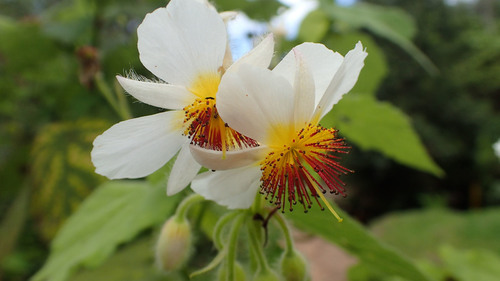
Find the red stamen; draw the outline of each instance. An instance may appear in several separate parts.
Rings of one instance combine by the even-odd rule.
[[[340,179],[340,175],[354,172],[342,166],[337,161],[340,157],[332,153],[347,153],[349,148],[337,135],[337,131],[333,129],[327,129],[320,126],[314,126],[310,124],[296,133],[298,137],[291,139],[290,144],[281,145],[267,156],[261,164],[262,175],[261,182],[261,193],[265,193],[267,198],[284,211],[285,206],[288,202],[289,211],[293,211],[293,206],[298,202],[303,205],[305,213],[312,206],[311,195],[323,211],[324,208],[318,199],[324,200],[323,194],[318,194],[319,190],[324,193],[329,192],[345,196],[345,183]],[[325,202],[330,209],[329,203]]]
[[[210,97],[206,98],[197,98],[194,103],[184,108],[185,116],[184,122],[186,127],[184,134],[191,138],[191,144],[197,145],[203,148],[220,151],[225,151],[258,146],[258,143],[254,140],[239,133],[227,126],[219,116],[215,104],[215,99]]]

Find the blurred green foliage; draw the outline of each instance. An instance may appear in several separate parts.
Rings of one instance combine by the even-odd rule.
[[[48,255],[49,241],[68,217],[66,225],[52,242],[50,259],[34,279],[64,280],[76,271],[75,280],[91,280],[113,271],[115,280],[123,280],[124,276],[137,280],[186,280],[187,272],[170,276],[160,275],[151,268],[152,233],[173,210],[179,198],[164,196],[165,169],[145,181],[101,183],[103,178],[94,174],[89,158],[92,139],[124,116],[110,107],[103,91],[122,96],[113,77],[131,69],[147,77],[152,77],[140,63],[136,45],[136,29],[146,13],[166,4],[163,0],[118,1],[54,0],[0,1],[0,191],[0,280],[26,280],[40,269]],[[320,42],[343,55],[361,39],[369,54],[357,85],[322,121],[322,125],[337,127],[353,148],[345,164],[358,172],[346,180],[352,188],[342,206],[358,219],[369,220],[382,213],[429,204],[429,193],[439,193],[438,203],[463,208],[500,203],[500,167],[490,145],[500,137],[500,79],[500,21],[487,12],[500,13],[500,4],[482,0],[475,6],[449,6],[438,0],[413,1],[391,0],[364,1],[353,7],[340,7],[331,1],[321,0],[319,8],[305,17],[296,40],[278,41],[277,54],[284,55],[291,47],[304,41]],[[381,243],[350,218],[338,229],[327,227],[326,213],[302,215],[294,212],[290,217],[298,226],[344,247],[364,261],[350,273],[351,280],[395,280],[412,273],[424,280],[430,276],[438,281],[450,276],[461,281],[480,274],[498,274],[494,267],[499,263],[494,227],[498,226],[496,210],[461,215],[434,210],[390,219],[390,223],[377,222],[373,228],[385,243]],[[215,0],[219,10],[238,9],[255,19],[267,21],[284,6],[277,1],[259,0]],[[208,241],[221,210],[212,207],[197,221]],[[132,115],[141,116],[158,110],[136,102],[130,102]],[[385,244],[390,244],[419,262],[420,269]],[[204,252],[193,262],[199,267],[207,263],[211,253]],[[277,258],[278,249],[270,247],[268,254]],[[86,271],[77,271],[81,265],[94,268]],[[442,261],[439,265],[429,262],[429,258]],[[429,242],[424,248],[416,242]],[[473,242],[465,247],[462,241]]]
[[[500,209],[496,207],[466,213],[453,211],[441,208],[430,208],[425,210],[394,213],[378,219],[372,223],[371,228],[376,236],[389,245],[403,252],[409,257],[416,261],[416,264],[434,280],[481,281],[490,281],[497,280],[500,273],[500,242],[497,238],[500,227]],[[349,270],[349,280],[354,281],[381,280],[413,280],[410,278],[402,279],[383,271],[366,262],[362,262]],[[417,234],[419,239],[412,239]]]
[[[372,3],[398,6],[414,17],[417,30],[414,39],[415,44],[439,67],[440,75],[430,76],[402,49],[386,40],[376,38],[377,45],[383,50],[390,70],[386,78],[377,91],[377,97],[395,105],[408,115],[429,153],[447,175],[441,179],[435,178],[409,170],[373,155],[358,153],[356,146],[351,155],[357,172],[372,175],[367,182],[362,178],[355,178],[354,185],[367,186],[373,184],[384,189],[362,188],[363,198],[353,198],[351,211],[359,212],[359,216],[399,209],[424,205],[425,194],[434,193],[443,198],[447,206],[463,209],[499,204],[500,163],[493,153],[491,145],[500,137],[500,86],[497,78],[500,74],[498,67],[500,63],[499,32],[500,21],[493,15],[500,13],[500,3],[496,1],[479,1],[476,5],[466,4],[451,6],[437,0],[415,1],[373,0]],[[363,160],[378,164],[363,165]]]

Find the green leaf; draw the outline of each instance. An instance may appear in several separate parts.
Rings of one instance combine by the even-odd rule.
[[[144,181],[112,181],[102,185],[86,199],[75,214],[71,216],[53,241],[51,248],[51,255],[42,269],[33,277],[33,281],[42,280],[60,281],[67,280],[72,272],[80,266],[92,267],[100,264],[114,252],[117,246],[132,239],[143,230],[155,225],[159,225],[164,221],[174,212],[182,194],[171,197],[166,197],[164,183],[153,186]]]
[[[162,280],[175,281],[184,281],[189,280],[180,273],[176,272],[168,274],[162,273],[158,270],[154,268],[154,258],[152,249],[153,241],[149,238],[144,238],[127,245],[120,250],[103,264],[97,268],[83,270],[72,276],[71,281],[93,281],[97,280],[116,281],[158,281]]]
[[[216,0],[216,8],[220,11],[226,11],[230,10],[241,11],[248,15],[252,19],[258,20],[269,21],[271,17],[276,15],[278,10],[282,6],[279,1],[271,0]]]
[[[500,256],[497,255],[490,251],[483,249],[459,250],[449,246],[444,246],[439,249],[440,256],[444,263],[445,268],[450,272],[454,280],[467,281],[497,281],[500,275]]]
[[[325,45],[329,48],[344,55],[351,50],[352,50],[358,41],[362,42],[364,48],[366,48],[368,55],[365,61],[365,65],[362,70],[356,84],[350,92],[359,93],[366,93],[375,94],[380,84],[387,74],[388,73],[388,69],[385,57],[383,52],[372,38],[372,37],[366,34],[358,32],[349,33],[330,36],[325,41]]]
[[[329,241],[334,243],[340,246],[350,253],[356,256],[360,261],[371,265],[386,273],[402,277],[414,281],[429,281],[428,277],[423,274],[409,259],[403,256],[395,250],[387,246],[375,238],[362,226],[352,218],[345,213],[336,208],[339,213],[344,219],[342,223],[338,222],[329,211],[321,211],[316,205],[307,213],[299,212],[287,213],[287,218],[291,220],[295,226],[310,233],[318,235]]]
[[[433,259],[436,255],[436,251],[441,245],[446,244],[458,248],[467,248],[486,249],[494,252],[495,254],[500,255],[500,241],[497,234],[500,233],[500,208],[496,208],[484,209],[472,212],[459,212],[438,208],[433,208],[425,210],[418,210],[393,213],[374,221],[371,227],[376,236],[392,246],[405,251],[405,253],[413,258],[424,259]],[[414,243],[414,241],[408,238],[416,233],[418,233],[418,237],[419,243]]]
[[[14,27],[16,23],[15,22],[13,19],[4,15],[0,15],[0,30],[8,28],[10,28]]]
[[[348,143],[354,143],[362,149],[379,151],[388,157],[400,163],[419,170],[431,173],[437,176],[443,175],[443,171],[435,164],[426,151],[418,136],[413,129],[409,119],[403,112],[386,102],[380,102],[367,95],[362,95],[348,94],[321,120],[321,124],[326,127],[335,127],[339,130],[341,135],[345,137]]]
[[[12,204],[6,211],[0,224],[0,262],[4,261],[5,257],[9,255],[14,249],[17,243],[17,241],[22,231],[27,215],[28,206],[30,193],[30,189],[27,187],[23,187],[19,192],[14,200]]]
[[[326,14],[321,10],[314,10],[309,13],[303,20],[300,27],[298,34],[298,39],[305,42],[316,42],[321,41],[328,31],[330,25],[330,21]]]
[[[435,75],[439,71],[429,58],[418,49],[410,40],[416,32],[416,27],[412,18],[405,12],[399,8],[378,6],[373,4],[361,3],[348,7],[343,7],[328,3],[323,3],[322,8],[332,18],[346,23],[355,28],[364,28],[379,36],[391,41],[399,46],[409,54],[429,73]]]
[[[79,205],[82,200],[92,191],[94,187],[103,182],[104,177],[98,175],[94,172],[95,168],[91,162],[90,155],[94,138],[109,126],[108,122],[100,120],[78,120],[80,121],[51,124],[42,128],[33,145],[32,154],[31,179],[33,184],[32,209],[33,214],[38,218],[39,230],[45,239],[49,240],[53,237],[62,223]]]
[[[76,0],[72,1],[63,1],[54,6],[50,9],[45,11],[42,15],[42,19],[44,31],[50,36],[59,40],[65,43],[71,43],[77,45],[91,44],[94,18],[96,7],[94,1],[80,0]]]

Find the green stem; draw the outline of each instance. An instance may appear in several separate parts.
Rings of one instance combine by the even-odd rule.
[[[98,72],[95,76],[95,80],[94,80],[98,89],[113,109],[120,117],[122,120],[126,120],[127,116],[123,113],[119,106],[117,101],[116,98],[104,79],[102,73]]]
[[[115,78],[114,89],[115,93],[118,100],[118,105],[124,117],[125,115],[126,119],[128,119],[132,118],[132,115],[130,111],[129,105],[127,101],[126,96],[123,90],[117,80]]]
[[[294,246],[292,237],[291,236],[290,231],[286,222],[282,216],[279,214],[278,213],[274,214],[274,216],[276,219],[283,232],[283,234],[285,237],[286,243],[285,254],[290,255],[293,253]]]
[[[260,242],[261,241],[260,236],[258,232],[258,227],[260,227],[260,225],[253,223],[249,223],[248,226],[248,231],[252,248],[254,252],[258,266],[261,271],[266,271],[270,270],[269,266],[267,262],[262,246]]]
[[[255,214],[259,214],[261,212],[264,198],[260,193],[257,193],[253,203],[251,207],[251,211]]]
[[[224,244],[222,241],[222,234],[221,236],[222,231],[227,224],[229,222],[234,219],[237,215],[241,214],[241,211],[234,211],[226,214],[218,220],[214,228],[213,237],[214,243],[217,249],[221,250],[224,246]]]
[[[177,221],[181,221],[186,217],[186,213],[192,205],[200,202],[204,200],[202,196],[195,193],[185,198],[179,205],[174,216]]]
[[[243,222],[247,217],[244,213],[238,212],[240,215],[235,221],[231,229],[227,251],[226,262],[226,275],[228,281],[233,281],[235,276],[236,248],[240,229]]]

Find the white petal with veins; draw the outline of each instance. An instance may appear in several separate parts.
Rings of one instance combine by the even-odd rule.
[[[335,104],[341,99],[343,95],[349,92],[353,88],[364,65],[364,60],[368,54],[364,50],[361,42],[358,42],[353,50],[349,51],[345,57],[343,62],[339,69],[335,74],[323,97],[322,98],[319,103],[314,114],[318,121],[319,120],[330,111]]]
[[[154,172],[168,162],[175,154],[186,140],[179,128],[177,112],[165,112],[157,114],[128,120],[116,124],[95,139],[93,143],[94,147],[91,153],[92,161],[96,169],[96,173],[106,176],[111,179],[128,178],[138,178],[146,176]]]
[[[221,151],[218,151],[206,149],[194,145],[190,145],[191,153],[195,160],[203,166],[213,170],[225,170],[237,168],[249,165],[256,162],[263,158],[270,148],[263,146],[255,147],[232,151],[226,151],[225,154]]]
[[[261,174],[260,167],[255,165],[251,165],[240,168],[226,171],[206,172],[197,176],[191,183],[191,188],[197,193],[201,195],[208,200],[212,200],[221,205],[226,206],[230,209],[240,209],[249,208],[252,204],[257,194],[260,184],[260,178]]]
[[[223,120],[228,123],[230,127],[239,132],[262,143],[266,143],[272,132],[279,132],[280,126],[287,124],[293,119],[293,90],[291,85],[282,77],[273,73],[269,70],[244,64],[236,71],[227,72],[222,79],[217,96],[217,108],[220,115]]]
[[[302,55],[300,51],[294,50],[296,66],[295,76],[294,83],[294,118],[295,126],[296,130],[299,130],[309,123],[309,121],[314,110],[314,97],[315,87],[312,75],[312,73],[304,60]]]
[[[175,162],[169,175],[167,186],[167,195],[173,195],[184,189],[192,180],[197,174],[200,170],[201,166],[193,157],[190,152],[189,145],[187,141],[182,147],[178,154]]]
[[[225,25],[222,19],[214,9],[207,8],[207,4],[196,1],[182,0],[173,0],[164,8],[160,8],[148,14],[138,28],[138,47],[141,61],[145,67],[155,75],[165,81],[172,84],[188,86],[200,75],[210,73],[215,75],[222,65],[225,52],[227,38]]]
[[[269,34],[256,46],[250,51],[244,55],[237,61],[229,67],[228,71],[236,71],[239,66],[245,64],[249,64],[260,67],[268,68],[273,56],[274,50],[274,39],[273,34]]]
[[[195,100],[196,96],[182,86],[173,85],[169,84],[135,80],[126,78],[121,76],[116,76],[117,79],[121,86],[131,95],[140,101],[153,106],[168,109],[181,109]]]
[[[296,65],[294,51],[298,51],[309,68],[313,76],[315,87],[315,105],[317,105],[340,66],[344,58],[338,53],[328,49],[322,44],[307,42],[294,47],[273,70],[273,72],[278,73],[286,78],[292,84],[295,78]]]

